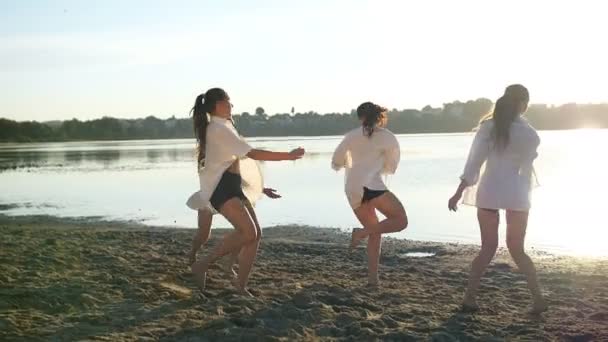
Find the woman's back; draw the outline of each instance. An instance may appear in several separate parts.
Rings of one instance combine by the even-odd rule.
[[[368,165],[380,161],[380,166],[386,148],[391,145],[394,138],[394,135],[389,131],[383,128],[376,128],[371,136],[366,136],[361,128],[357,128],[348,133],[347,136],[350,141],[350,146],[349,150],[351,155],[353,168]]]
[[[540,143],[540,139],[535,129],[523,118],[518,118],[511,124],[508,143],[502,148],[496,145],[492,136],[493,122],[490,120],[482,125],[487,125],[485,134],[486,134],[488,153],[485,174],[497,172],[504,174],[519,174],[530,171],[534,160],[537,156],[537,148]]]
[[[345,180],[345,186],[347,195],[352,206],[356,207],[360,202],[364,187],[374,190],[386,190],[386,186],[382,180],[382,174],[392,174],[396,171],[400,158],[400,151],[399,144],[393,133],[386,129],[377,126],[373,131],[371,135],[367,135],[362,128],[355,129],[346,134],[344,138],[337,148],[332,159],[332,167],[337,170],[343,167],[346,169]]]
[[[502,209],[527,210],[530,206],[530,189],[537,184],[533,168],[533,162],[537,155],[537,148],[540,143],[540,139],[535,129],[524,118],[517,118],[511,125],[509,129],[509,139],[503,147],[497,145],[493,136],[494,124],[493,120],[489,120],[482,123],[477,133],[462,177],[471,185],[479,184],[469,189],[465,193],[464,203],[490,209]]]

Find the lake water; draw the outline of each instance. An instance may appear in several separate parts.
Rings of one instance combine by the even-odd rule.
[[[185,207],[185,200],[199,187],[194,158],[193,140],[152,140],[148,141],[119,141],[21,144],[0,144],[0,212],[9,215],[41,214],[72,217],[93,216],[122,220],[137,220],[146,224],[195,228],[196,212]],[[535,189],[527,239],[527,246],[560,253],[608,257],[605,197],[608,193],[608,164],[604,147],[608,146],[608,129],[540,132],[542,141],[536,166],[541,188]],[[394,237],[445,242],[479,243],[479,233],[474,208],[462,206],[457,214],[447,211],[447,200],[456,187],[472,138],[472,134],[399,135],[402,152],[402,160],[397,175],[387,178],[389,187],[404,203],[410,219],[410,228]],[[262,163],[266,185],[277,189],[284,197],[278,200],[264,199],[258,203],[257,212],[263,226],[290,224],[348,228],[359,225],[343,194],[343,172],[337,173],[330,169],[331,154],[341,137],[315,137],[311,138],[260,138],[248,139],[255,147],[273,150],[288,150],[300,146],[307,148],[308,155],[301,161]],[[229,227],[223,218],[217,215],[213,227]],[[504,241],[504,225],[500,231]]]

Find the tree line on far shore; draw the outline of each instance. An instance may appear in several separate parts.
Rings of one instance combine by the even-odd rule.
[[[0,118],[0,142],[29,142],[95,140],[161,139],[184,138],[193,138],[192,118],[178,118],[160,119],[152,116],[140,119],[120,119],[109,117],[85,121],[76,119],[43,123],[30,121],[20,122]],[[341,135],[359,124],[354,110],[349,113],[334,113],[320,114],[315,112],[297,113],[280,113],[273,115],[268,115],[261,106],[252,113],[245,112],[233,116],[240,134],[248,137],[261,136],[273,137],[284,136],[308,136]],[[457,101],[445,104],[439,108],[428,106],[421,109],[390,110],[388,128],[397,134],[410,133],[442,133],[471,131],[477,124],[480,118],[491,111],[493,104],[491,100],[482,98],[465,102]],[[546,130],[574,129],[583,127],[608,128],[608,104],[568,104],[557,106],[536,104],[530,106],[526,115],[530,121],[537,129]]]

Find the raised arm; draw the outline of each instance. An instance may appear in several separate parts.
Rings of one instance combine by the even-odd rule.
[[[224,158],[235,158],[239,159],[246,156],[254,160],[265,161],[272,161],[295,160],[302,158],[305,153],[304,149],[300,147],[289,152],[275,152],[258,149],[255,149],[236,133],[236,131],[224,126],[215,125],[210,127],[207,132],[207,138],[208,142],[214,142],[214,149],[216,149],[218,155],[224,156]]]
[[[300,147],[289,152],[276,152],[258,149],[252,149],[246,154],[249,158],[260,161],[275,161],[296,160],[301,159],[306,151],[301,147]]]

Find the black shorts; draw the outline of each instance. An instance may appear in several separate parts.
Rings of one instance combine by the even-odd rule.
[[[364,192],[362,200],[362,204],[363,203],[367,202],[384,194],[388,192],[388,190],[372,190],[366,187],[364,187]]]
[[[247,200],[242,190],[242,180],[240,174],[232,173],[228,171],[225,171],[220,180],[210,199],[211,205],[219,212],[222,206],[229,200],[236,197],[242,200]]]

